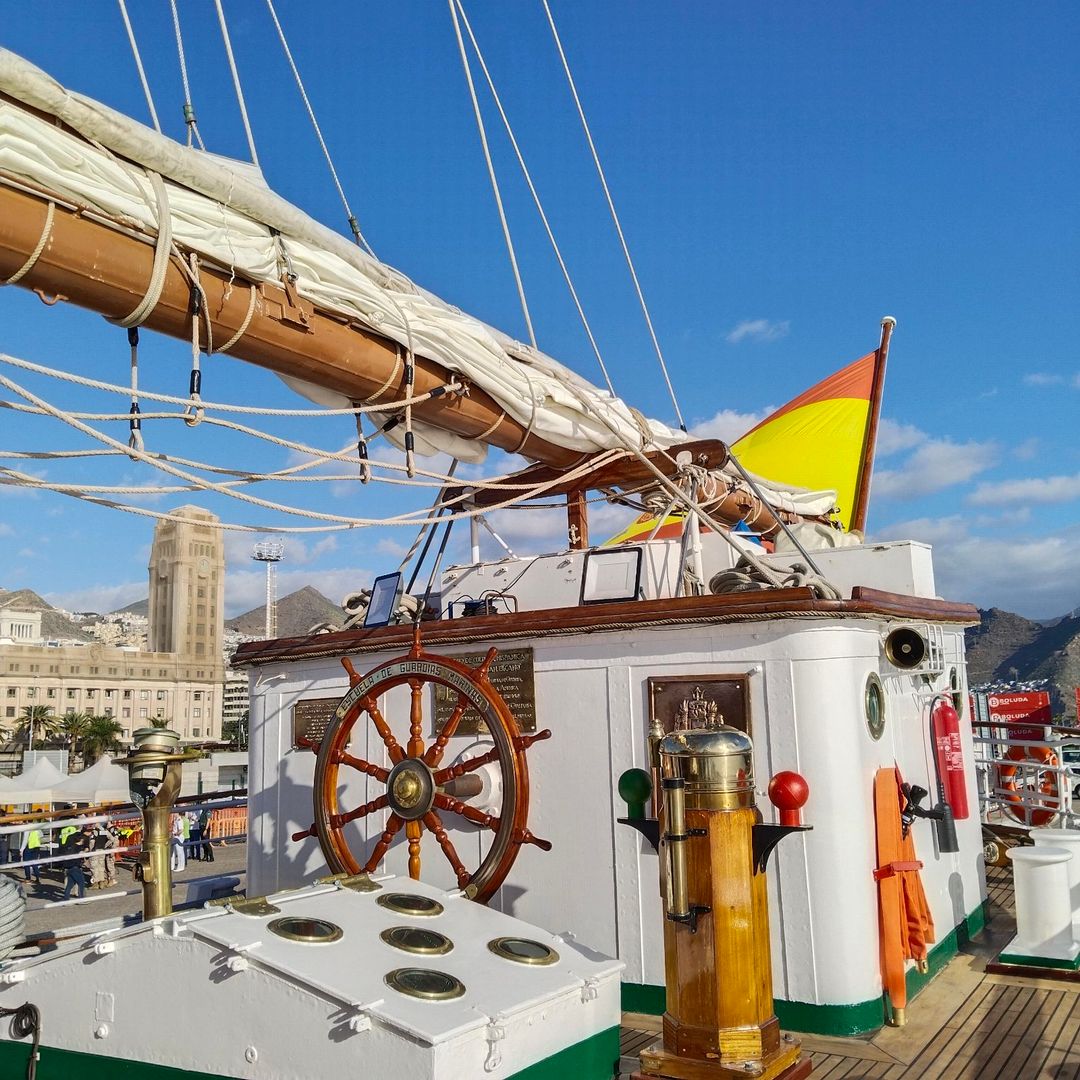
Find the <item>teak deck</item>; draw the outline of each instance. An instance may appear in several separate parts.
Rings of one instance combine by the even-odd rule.
[[[870,1038],[846,1039],[807,1035],[800,1037],[813,1062],[812,1080],[1064,1080],[1080,1077],[1080,986],[985,973],[985,966],[1013,932],[1012,882],[1009,868],[987,867],[989,915],[986,932],[956,957],[908,1007],[908,1024],[902,1029],[886,1028]],[[637,1053],[657,1038],[659,1018],[626,1016],[621,1041],[622,1073],[637,1067]]]

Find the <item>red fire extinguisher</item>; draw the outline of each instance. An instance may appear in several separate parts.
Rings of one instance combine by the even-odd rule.
[[[939,698],[934,704],[931,715],[931,725],[939,783],[944,789],[944,796],[951,809],[955,820],[963,820],[969,817],[968,799],[960,734],[960,721],[956,710],[948,698]]]

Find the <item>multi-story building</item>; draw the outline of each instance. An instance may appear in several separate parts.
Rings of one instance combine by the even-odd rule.
[[[18,645],[0,646],[0,727],[10,729],[17,725],[26,706],[46,706],[55,715],[87,713],[114,717],[123,729],[122,738],[129,739],[133,730],[164,719],[186,739],[219,738],[221,733],[221,700],[220,659],[216,664],[174,654],[94,645],[53,647]]]
[[[208,511],[189,505],[175,510],[156,526],[149,564],[149,647],[150,651],[173,652],[221,664],[224,611],[224,547],[217,517]]]
[[[220,739],[221,733],[224,668],[222,645],[224,626],[224,554],[217,516],[197,507],[184,505],[156,527],[149,565],[149,651],[100,644],[52,646],[25,644],[28,615],[4,609],[4,622],[20,632],[8,634],[11,643],[0,643],[0,728],[15,728],[27,706],[43,705],[58,716],[75,713],[112,716],[121,726],[125,740],[137,728],[165,719],[184,739]],[[39,641],[41,615],[36,615]]]
[[[41,612],[19,611],[7,608],[0,608],[0,643],[43,644]]]

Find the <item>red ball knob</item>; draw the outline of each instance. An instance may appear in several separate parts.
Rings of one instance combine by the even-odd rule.
[[[801,809],[808,800],[810,792],[806,780],[799,774],[793,771],[783,771],[773,775],[768,787],[768,796],[779,811],[780,825],[797,826],[802,824]]]

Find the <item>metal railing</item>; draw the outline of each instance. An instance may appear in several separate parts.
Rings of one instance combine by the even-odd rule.
[[[1080,729],[1046,724],[1041,738],[1018,738],[1010,734],[1010,726],[999,722],[972,721],[973,739],[981,821],[988,824],[1026,827],[1050,825],[1076,827],[1080,822],[1080,800],[1074,799],[1074,788],[1080,785],[1080,762],[1074,766],[1065,760],[1065,747],[1080,745]],[[1015,725],[1029,729],[1039,725]]]

